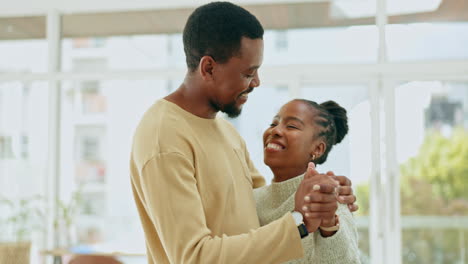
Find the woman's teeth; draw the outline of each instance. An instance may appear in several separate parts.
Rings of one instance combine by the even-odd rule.
[[[276,150],[282,150],[283,148],[283,147],[277,144],[273,143],[268,143],[267,145],[267,149],[268,148]]]

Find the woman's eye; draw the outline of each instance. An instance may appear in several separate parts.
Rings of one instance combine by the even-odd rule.
[[[271,123],[270,126],[271,127],[275,127],[277,125],[275,123]]]
[[[287,128],[298,129],[297,127],[292,125],[288,125]]]

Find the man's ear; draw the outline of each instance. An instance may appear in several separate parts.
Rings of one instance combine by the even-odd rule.
[[[201,76],[203,79],[208,81],[213,80],[213,70],[216,64],[216,61],[210,56],[204,56],[200,59],[199,68],[199,72]]]

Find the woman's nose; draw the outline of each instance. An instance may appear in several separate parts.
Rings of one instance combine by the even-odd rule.
[[[274,136],[281,136],[283,133],[282,129],[280,125],[276,125],[276,126],[272,128],[271,134]]]

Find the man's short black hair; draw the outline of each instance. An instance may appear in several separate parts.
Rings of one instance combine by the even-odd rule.
[[[214,2],[202,6],[196,9],[189,17],[184,29],[183,36],[184,50],[185,52],[187,65],[190,71],[194,71],[198,67],[201,57],[208,55],[219,63],[226,63],[231,57],[239,55],[242,37],[247,37],[251,39],[263,38],[264,31],[262,26],[255,16],[243,8],[234,4],[227,2]]]

